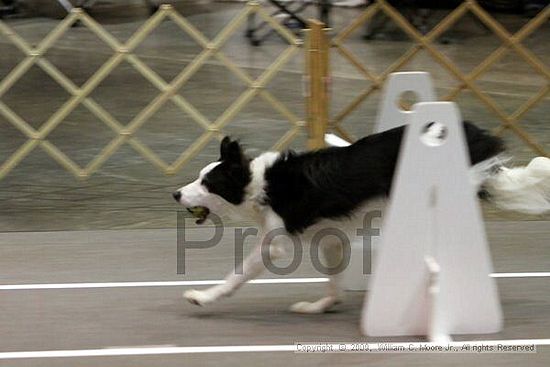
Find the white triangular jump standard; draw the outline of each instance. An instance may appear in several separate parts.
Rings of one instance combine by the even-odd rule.
[[[426,72],[414,71],[416,72],[397,72],[389,75],[382,92],[381,101],[378,109],[374,131],[376,133],[391,129],[406,124],[409,117],[412,112],[403,110],[399,107],[399,99],[403,93],[410,91],[414,93],[419,102],[429,102],[437,100],[430,74]],[[344,289],[353,291],[369,289],[369,280],[372,275],[364,273],[364,262],[373,261],[379,242],[379,237],[371,237],[371,246],[370,259],[365,260],[364,243],[364,239],[358,236],[354,233],[349,233],[351,240],[351,251],[350,262],[342,274],[342,285]],[[325,134],[325,140],[328,146],[346,146],[350,144],[342,139],[332,134]]]
[[[469,161],[461,117],[456,105],[451,102],[427,102],[414,105],[413,112],[408,114],[408,127],[402,141],[399,161],[394,178],[391,196],[384,220],[381,242],[378,248],[370,285],[363,311],[361,324],[363,333],[372,336],[427,335],[431,341],[447,341],[450,334],[473,334],[498,332],[502,325],[502,313],[495,281],[490,276],[492,265],[475,188],[468,177]],[[443,123],[447,133],[441,145],[428,145],[420,139],[424,129],[429,122]]]
[[[418,99],[417,103],[422,102],[429,102],[436,101],[436,96],[431,77],[429,73],[416,71],[418,72],[397,72],[389,75],[384,87],[375,125],[375,133],[380,132],[404,125],[408,122],[408,118],[412,111],[406,111],[400,108],[399,103],[399,98],[406,92],[413,92]]]

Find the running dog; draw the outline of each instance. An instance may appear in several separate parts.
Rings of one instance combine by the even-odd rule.
[[[301,153],[291,152],[266,152],[252,159],[245,155],[240,143],[225,136],[221,143],[219,160],[204,167],[195,181],[172,193],[175,200],[200,218],[197,223],[203,222],[210,212],[222,212],[228,207],[241,216],[255,221],[260,229],[259,244],[243,262],[240,274],[229,274],[224,283],[204,290],[187,290],[183,297],[195,305],[206,305],[232,294],[246,282],[258,276],[265,268],[261,253],[266,250],[272,260],[285,254],[284,236],[280,236],[281,230],[288,238],[297,237],[303,243],[322,228],[345,228],[353,225],[359,214],[374,200],[389,196],[405,126],[383,132],[365,137],[346,147],[333,147]],[[550,158],[536,157],[527,167],[505,168],[501,158],[505,148],[501,140],[469,122],[463,123],[473,173],[481,197],[505,209],[535,214],[550,211]],[[299,302],[291,306],[292,311],[302,313],[323,313],[341,301],[342,294],[338,285],[338,274],[331,274],[327,295],[314,302]],[[342,257],[341,243],[337,239],[320,247],[329,268],[337,267]],[[434,139],[443,138],[441,126],[429,125],[425,134]],[[274,230],[279,231],[277,236],[269,239],[267,249],[262,244]]]

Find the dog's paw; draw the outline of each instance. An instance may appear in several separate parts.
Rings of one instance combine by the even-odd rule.
[[[314,302],[313,302],[301,301],[303,302],[298,302],[290,306],[289,310],[292,312],[296,313],[307,314],[318,314],[323,313],[327,310],[326,309],[325,307],[321,307]]]
[[[215,301],[216,297],[212,296],[208,291],[202,291],[191,289],[191,290],[184,291],[183,296],[186,300],[195,305],[202,306],[206,305]]]
[[[298,302],[290,306],[289,310],[292,312],[304,314],[320,314],[325,312],[329,310],[333,306],[341,302],[339,300],[333,297],[326,297],[314,302],[308,302],[306,301]]]

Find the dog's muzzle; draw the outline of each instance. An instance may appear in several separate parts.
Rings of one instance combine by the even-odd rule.
[[[193,217],[197,218],[196,224],[200,224],[204,223],[210,213],[210,211],[207,207],[203,206],[195,206],[191,207],[186,207],[186,210],[190,213],[191,213]],[[181,200],[182,194],[179,190],[172,193],[173,198],[179,203],[181,204]]]
[[[173,191],[172,195],[175,200],[179,203],[181,198],[181,194],[182,195],[180,191],[179,190],[174,192]]]

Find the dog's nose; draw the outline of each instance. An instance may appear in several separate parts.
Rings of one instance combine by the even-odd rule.
[[[180,191],[176,191],[172,193],[173,198],[178,202],[180,201],[181,197],[181,193]]]

